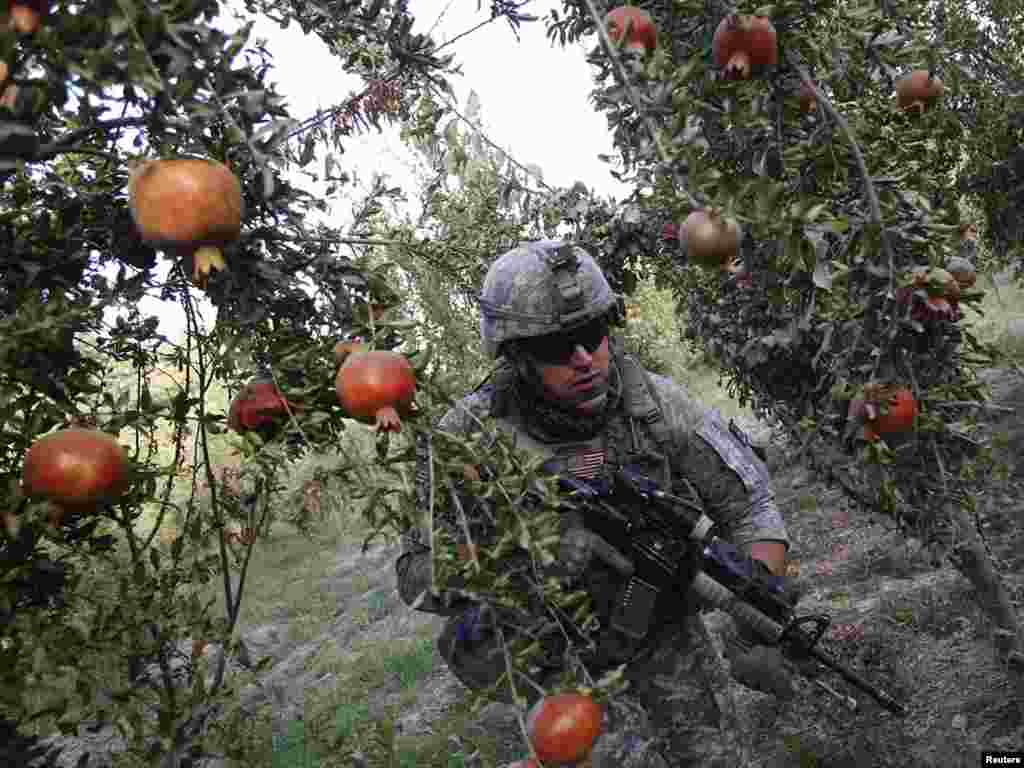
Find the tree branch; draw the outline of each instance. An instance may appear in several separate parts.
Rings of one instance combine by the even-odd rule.
[[[86,138],[95,131],[103,131],[125,127],[133,127],[144,126],[149,119],[145,117],[133,117],[129,118],[121,118],[98,122],[71,132],[53,142],[40,147],[40,153],[50,148],[59,148],[66,147]]]

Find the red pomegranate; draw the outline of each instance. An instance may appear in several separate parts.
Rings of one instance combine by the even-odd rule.
[[[724,216],[716,209],[704,209],[691,212],[679,228],[680,237],[685,244],[688,259],[704,267],[726,269],[736,258],[742,238],[742,229],[736,220]]]
[[[48,0],[15,0],[10,3],[8,26],[19,34],[30,35],[36,32],[40,26],[42,19],[46,16],[49,4]]]
[[[858,418],[864,421],[863,437],[870,442],[878,440],[880,435],[912,431],[918,411],[917,402],[909,388],[898,386],[887,386],[875,384],[865,386],[863,395],[851,401],[848,411],[848,418]],[[879,404],[886,403],[886,412],[882,413]]]
[[[929,71],[921,69],[912,72],[897,81],[895,88],[898,109],[915,110],[919,113],[923,112],[944,94],[944,85],[941,79],[937,77],[929,77]]]
[[[609,36],[613,42],[618,43],[627,34],[626,40],[622,45],[625,49],[638,53],[644,54],[653,51],[657,46],[657,29],[650,15],[642,9],[628,4],[614,9],[607,14],[605,21]]]
[[[214,160],[189,158],[154,160],[141,164],[131,172],[129,180],[129,203],[134,222],[143,240],[180,256],[192,258],[192,279],[198,285],[204,285],[211,270],[222,270],[226,268],[221,247],[237,239],[240,233],[243,205],[241,183],[228,167]]]
[[[84,511],[104,501],[112,501],[127,489],[129,478],[129,459],[115,436],[98,430],[73,427],[48,434],[35,441],[27,452],[22,469],[22,485],[26,495],[48,499],[61,507]]]
[[[576,693],[564,693],[542,698],[530,709],[527,720],[527,731],[537,756],[543,763],[572,764],[587,758],[602,728],[603,709],[589,696]]]
[[[283,397],[270,377],[259,377],[252,380],[242,388],[232,401],[228,415],[228,427],[241,434],[249,431],[256,430],[288,417],[288,410],[296,411],[301,408]]]
[[[776,65],[778,61],[777,34],[769,18],[759,16],[731,14],[721,21],[715,31],[712,42],[712,52],[715,65],[723,70],[723,74],[726,79],[749,79],[754,68],[762,68]]]
[[[416,383],[413,369],[406,356],[391,351],[371,350],[349,354],[339,369],[336,378],[336,392],[341,406],[349,416],[364,423],[373,424],[379,431],[398,431],[401,427],[400,414],[409,413],[415,395]]]

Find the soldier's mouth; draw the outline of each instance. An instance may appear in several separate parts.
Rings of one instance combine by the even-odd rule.
[[[597,384],[598,384],[601,377],[601,373],[594,373],[580,380],[579,380],[573,385],[573,389],[583,391],[592,388]]]

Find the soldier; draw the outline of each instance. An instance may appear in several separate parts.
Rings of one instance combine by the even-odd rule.
[[[437,426],[448,432],[469,434],[488,416],[500,428],[516,434],[517,444],[546,457],[545,470],[591,479],[607,464],[638,464],[676,494],[696,494],[710,518],[767,571],[781,576],[788,544],[784,523],[775,503],[766,468],[742,432],[693,400],[684,389],[667,378],[649,373],[609,335],[610,325],[619,317],[622,303],[593,259],[580,247],[553,240],[523,244],[498,258],[486,275],[480,300],[482,340],[487,354],[500,362],[489,380],[446,414]],[[587,662],[597,674],[624,663],[629,689],[615,703],[608,727],[596,744],[592,765],[653,768],[716,763],[707,734],[717,733],[723,680],[712,680],[714,653],[694,605],[681,605],[667,615],[655,615],[646,636],[638,638],[603,621],[597,655]],[[493,628],[497,613],[462,597],[430,592],[430,552],[415,535],[404,538],[405,551],[396,564],[400,595],[410,607],[450,617],[437,645],[451,670],[465,685],[478,690],[494,684],[506,667]],[[559,552],[560,571],[582,580],[598,607],[610,605],[633,564],[614,545],[583,527],[583,520],[564,515]],[[788,698],[794,691],[778,650],[761,646],[741,630],[729,646],[733,675],[751,687]],[[518,686],[530,701],[536,696],[529,686]],[[506,639],[517,629],[510,623],[503,626]]]

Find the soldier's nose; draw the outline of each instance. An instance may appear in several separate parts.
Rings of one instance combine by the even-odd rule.
[[[593,356],[582,345],[578,344],[574,348],[572,356],[570,358],[570,363],[576,367],[588,367],[592,364]]]

